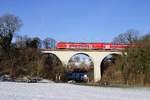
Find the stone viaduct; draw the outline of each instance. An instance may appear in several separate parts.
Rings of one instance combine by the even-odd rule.
[[[109,55],[122,55],[122,52],[120,51],[113,51],[109,50],[105,51],[95,50],[43,50],[42,53],[51,54],[52,54],[59,58],[59,60],[63,63],[61,64],[68,65],[68,63],[71,58],[72,57],[77,54],[83,54],[89,56],[92,61],[94,65],[94,81],[96,82],[100,80],[101,78],[101,64],[105,57],[107,57]]]

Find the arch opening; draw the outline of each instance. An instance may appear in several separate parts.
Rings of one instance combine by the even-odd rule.
[[[73,80],[79,82],[89,82],[94,80],[94,73],[93,69],[94,71],[94,66],[93,62],[91,58],[88,54],[82,53],[78,53],[74,55],[73,55],[68,62],[67,67],[67,74],[68,80]]]
[[[65,81],[65,68],[62,63],[60,59],[54,54],[50,53],[46,53],[46,55],[45,53],[42,59],[43,59],[43,65],[44,69],[43,67],[44,73],[43,74],[44,78],[46,78],[57,82],[61,81]]]
[[[100,65],[101,69],[101,81],[112,81],[116,78],[117,70],[116,72],[117,67],[116,69],[116,64],[119,58],[120,60],[121,58],[121,54],[111,53],[113,54],[108,54],[110,55],[105,56]]]

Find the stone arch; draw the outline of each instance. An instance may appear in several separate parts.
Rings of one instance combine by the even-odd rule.
[[[59,57],[53,53],[44,53],[43,56],[46,55],[43,60],[44,74],[42,75],[46,78],[50,79],[54,81],[62,81],[63,80],[64,82],[65,78],[64,75],[65,67],[64,69],[63,64]]]
[[[93,62],[93,60],[91,56],[87,53],[83,52],[79,52],[72,54],[69,59],[67,63],[67,66],[69,62],[72,57],[76,55],[81,54],[88,56],[91,61]]]
[[[103,76],[103,71],[107,69],[108,68],[105,69],[104,70],[102,65],[106,57],[110,56],[109,55],[122,56],[122,53],[118,52],[111,52],[109,53],[104,56],[103,57],[100,62],[100,68],[101,76]]]
[[[77,74],[77,73],[80,73],[81,74],[82,73],[86,74],[88,76],[88,81],[94,81],[94,63],[92,57],[87,52],[76,52],[71,54],[70,58],[68,59],[67,66],[69,66],[69,64],[72,58],[79,55],[83,55],[89,59],[90,63],[89,63],[89,66],[87,64],[85,64],[86,65],[86,68],[85,67],[82,67],[82,68],[79,67],[79,68],[74,68],[72,70],[69,70],[69,71]],[[88,66],[88,67],[87,66]],[[87,69],[86,69],[87,68]],[[78,81],[79,81],[79,80]]]
[[[55,53],[44,53],[44,55],[52,55],[56,57],[61,63],[63,66],[63,64],[60,58],[59,59],[59,55],[58,57]]]

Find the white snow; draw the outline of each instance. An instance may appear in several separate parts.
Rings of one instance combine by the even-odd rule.
[[[83,86],[69,84],[57,83],[24,83],[6,82],[0,82],[0,100],[150,100],[150,88],[119,88],[101,87]]]

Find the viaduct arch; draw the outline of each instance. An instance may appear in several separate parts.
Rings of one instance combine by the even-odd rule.
[[[89,56],[92,61],[94,65],[94,81],[96,82],[100,80],[101,78],[101,64],[103,60],[106,56],[114,54],[118,55],[122,55],[122,52],[120,51],[95,51],[97,50],[93,51],[89,51],[85,50],[86,51],[82,50],[83,51],[68,50],[64,51],[66,50],[57,50],[59,51],[55,50],[53,51],[49,50],[45,50],[41,52],[47,54],[53,54],[57,56],[55,57],[58,57],[64,66],[68,66],[67,65],[71,57],[77,54],[84,54]]]

